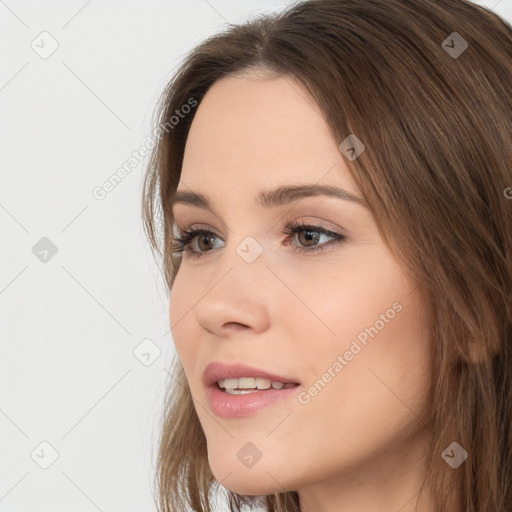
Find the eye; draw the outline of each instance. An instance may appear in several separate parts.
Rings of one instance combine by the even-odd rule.
[[[217,235],[210,230],[201,228],[188,229],[173,236],[172,245],[173,243],[173,254],[177,254],[180,255],[185,252],[189,253],[191,257],[199,257],[209,251],[208,249],[212,249],[211,244],[212,246],[214,240]],[[194,247],[195,241],[199,246],[199,250]]]
[[[283,231],[283,234],[293,235],[297,234],[300,243],[306,245],[302,247],[298,246],[294,247],[294,251],[305,253],[312,253],[327,250],[326,245],[330,246],[334,244],[341,245],[347,240],[345,235],[328,230],[320,226],[296,222],[292,222],[287,225]],[[316,245],[322,236],[333,238],[333,242],[328,244],[326,243]],[[304,232],[304,237],[299,235]]]
[[[293,250],[302,253],[312,253],[327,250],[325,246],[330,246],[334,244],[341,245],[345,242],[346,236],[326,229],[320,226],[295,222],[291,222],[283,229],[282,233],[289,236],[298,235],[299,244],[305,244],[303,245],[295,246]],[[210,230],[198,227],[180,232],[173,237],[173,253],[180,255],[185,252],[191,257],[198,258],[214,249],[215,238],[221,238]],[[332,243],[325,242],[319,245],[317,244],[322,236],[333,239]]]

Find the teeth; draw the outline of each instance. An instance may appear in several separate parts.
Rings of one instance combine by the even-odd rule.
[[[244,378],[221,379],[217,381],[220,387],[226,389],[226,391],[241,390],[235,393],[238,394],[243,394],[248,392],[252,392],[258,389],[261,390],[266,390],[271,388],[276,389],[280,389],[293,387],[296,385],[291,383],[284,384],[284,383],[264,378],[252,378],[242,377]]]
[[[271,383],[270,379],[260,378],[256,378],[255,381],[256,387],[259,389],[268,389],[271,387]]]
[[[225,389],[225,393],[226,392],[229,394],[243,394],[256,393],[257,391],[256,389],[250,390],[243,390],[241,389],[239,390]]]

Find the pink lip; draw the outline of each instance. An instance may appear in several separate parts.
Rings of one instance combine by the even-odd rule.
[[[300,385],[297,379],[275,374],[256,368],[242,364],[228,365],[215,360],[207,366],[203,375],[203,382],[207,389],[207,395],[212,409],[217,416],[224,418],[232,418],[252,415],[268,405],[285,400],[295,394]],[[272,388],[244,394],[229,394],[218,386],[217,381],[221,379],[247,377],[265,378],[284,383],[296,383],[295,387],[277,390]]]
[[[253,415],[268,405],[282,401],[287,399],[294,395],[301,386],[299,385],[291,388],[278,390],[274,389],[256,391],[248,394],[239,394],[235,395],[229,394],[216,385],[207,388],[207,394],[212,410],[218,417],[225,418],[233,418]]]
[[[299,383],[297,379],[282,376],[272,373],[240,363],[231,365],[225,364],[218,361],[214,361],[208,364],[203,374],[203,384],[208,387],[214,386],[219,379],[249,377],[264,378],[285,383]]]

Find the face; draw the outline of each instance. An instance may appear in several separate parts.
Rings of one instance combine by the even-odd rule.
[[[262,79],[247,75],[222,79],[214,84],[200,103],[188,137],[178,190],[207,195],[212,211],[179,201],[173,208],[178,231],[200,229],[207,231],[190,242],[187,249],[200,252],[199,258],[186,249],[170,297],[170,321],[173,339],[194,399],[194,406],[207,439],[209,464],[216,478],[225,487],[241,494],[254,495],[310,488],[385,470],[386,464],[410,464],[423,454],[424,438],[419,416],[425,411],[431,382],[430,335],[416,283],[406,275],[383,242],[369,209],[359,202],[332,196],[312,195],[279,204],[260,204],[256,200],[259,193],[280,187],[312,185],[335,187],[362,199],[340,150],[317,105],[301,84],[289,77]],[[242,416],[223,417],[216,414],[202,380],[205,367],[214,360],[229,364],[244,363],[300,383],[284,399]],[[285,229],[298,223],[299,231],[289,234]]]

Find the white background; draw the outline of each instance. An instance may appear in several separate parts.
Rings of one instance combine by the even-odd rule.
[[[289,1],[252,0],[124,1],[94,1],[30,2],[0,0],[0,229],[2,245],[0,271],[0,512],[42,511],[105,512],[154,511],[153,471],[162,400],[174,347],[169,332],[168,299],[142,230],[140,203],[142,178],[147,157],[100,201],[91,192],[110,178],[145,142],[152,129],[151,118],[158,94],[186,53],[200,41],[231,23],[240,23],[254,14],[282,9]],[[56,254],[43,263],[33,252],[33,247],[45,236],[58,248]],[[485,4],[512,23],[512,0],[480,0]],[[58,49],[46,60],[33,50],[32,43],[49,48],[50,40],[40,43],[43,30],[58,42]],[[147,367],[132,352],[145,339],[143,346]],[[51,462],[52,450],[41,442],[49,443],[59,456],[46,470],[39,465]]]

